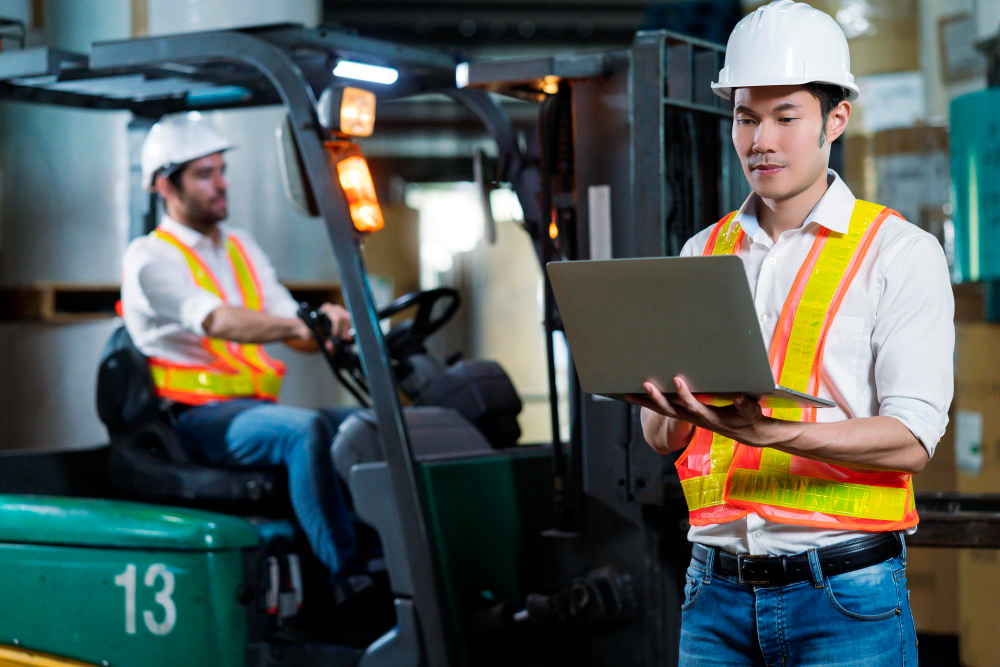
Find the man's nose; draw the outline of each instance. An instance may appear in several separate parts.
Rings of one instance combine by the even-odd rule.
[[[768,121],[765,121],[758,124],[754,136],[753,151],[759,153],[766,153],[775,152],[776,149],[775,136],[773,124]]]

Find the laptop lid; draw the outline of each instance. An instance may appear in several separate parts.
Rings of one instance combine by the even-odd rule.
[[[650,379],[666,392],[673,392],[673,376],[683,375],[694,393],[762,395],[776,390],[743,264],[735,255],[686,258],[652,258],[551,262],[547,269],[583,390],[589,393],[624,399],[626,393],[645,393],[641,383]]]

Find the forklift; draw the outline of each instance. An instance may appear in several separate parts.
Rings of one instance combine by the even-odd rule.
[[[636,407],[587,395],[570,373],[568,440],[561,437],[555,376],[555,338],[563,327],[548,285],[544,305],[552,427],[551,443],[518,444],[520,400],[499,364],[476,359],[447,364],[423,345],[454,313],[460,302],[452,289],[418,292],[376,309],[359,247],[382,225],[357,135],[350,100],[384,101],[433,92],[447,95],[477,116],[497,144],[497,161],[474,160],[490,238],[492,219],[485,194],[495,183],[509,183],[524,210],[523,226],[543,267],[548,261],[672,255],[699,229],[739,206],[749,191],[728,139],[732,112],[708,88],[724,57],[723,47],[665,31],[639,32],[628,49],[502,62],[469,62],[457,54],[415,49],[338,30],[281,25],[95,43],[87,55],[41,48],[0,53],[0,99],[133,113],[130,131],[143,134],[163,114],[282,105],[288,115],[279,135],[286,190],[296,207],[325,221],[345,298],[356,327],[355,346],[327,359],[334,371],[366,409],[343,425],[333,443],[334,465],[351,494],[357,516],[373,533],[395,622],[376,638],[349,636],[336,628],[336,607],[315,603],[307,557],[290,519],[280,471],[216,469],[188,459],[157,415],[140,372],[142,356],[120,339],[100,371],[99,406],[111,443],[93,450],[3,452],[0,462],[0,665],[170,665],[181,659],[192,666],[335,665],[676,665],[684,571],[690,559],[687,512],[671,456],[656,455],[644,442]],[[924,499],[930,543],[974,538],[954,528],[965,507],[952,498]],[[331,72],[344,62],[391,69],[399,77],[392,86],[340,80]],[[498,100],[504,96],[530,101],[538,120],[523,138]],[[148,232],[156,222],[155,200],[134,189],[132,236]],[[321,317],[306,308],[300,314],[321,341],[330,334]],[[417,312],[383,335],[380,320],[412,308]],[[988,523],[990,544],[1000,545],[999,522]],[[343,178],[348,161],[359,178]]]

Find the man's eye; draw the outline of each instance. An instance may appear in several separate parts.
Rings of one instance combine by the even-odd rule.
[[[754,122],[750,119],[737,119],[737,124],[742,125],[747,125],[752,123]]]
[[[793,117],[785,117],[787,118],[783,118],[779,119],[779,121],[784,123],[788,123],[792,121],[797,120],[797,118]]]

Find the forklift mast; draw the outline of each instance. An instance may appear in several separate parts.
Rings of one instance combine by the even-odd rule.
[[[729,138],[732,116],[727,103],[709,89],[725,55],[722,46],[664,31],[639,32],[628,50],[468,65],[468,87],[536,101],[540,103],[537,134],[528,138],[528,152],[537,154],[537,160],[518,159],[539,169],[536,219],[525,206],[525,227],[533,240],[542,266],[553,260],[604,259],[676,255],[688,238],[740,205],[750,191]],[[637,407],[584,394],[572,370],[569,391],[570,442],[561,443],[554,376],[554,338],[563,328],[547,279],[544,305],[556,481],[557,525],[542,538],[551,561],[543,588],[559,589],[595,568],[604,566],[624,575],[637,610],[631,623],[620,618],[589,638],[589,664],[675,665],[683,576],[691,553],[686,538],[687,512],[671,456],[659,456],[644,443]],[[509,172],[506,177],[518,189],[519,174]]]

